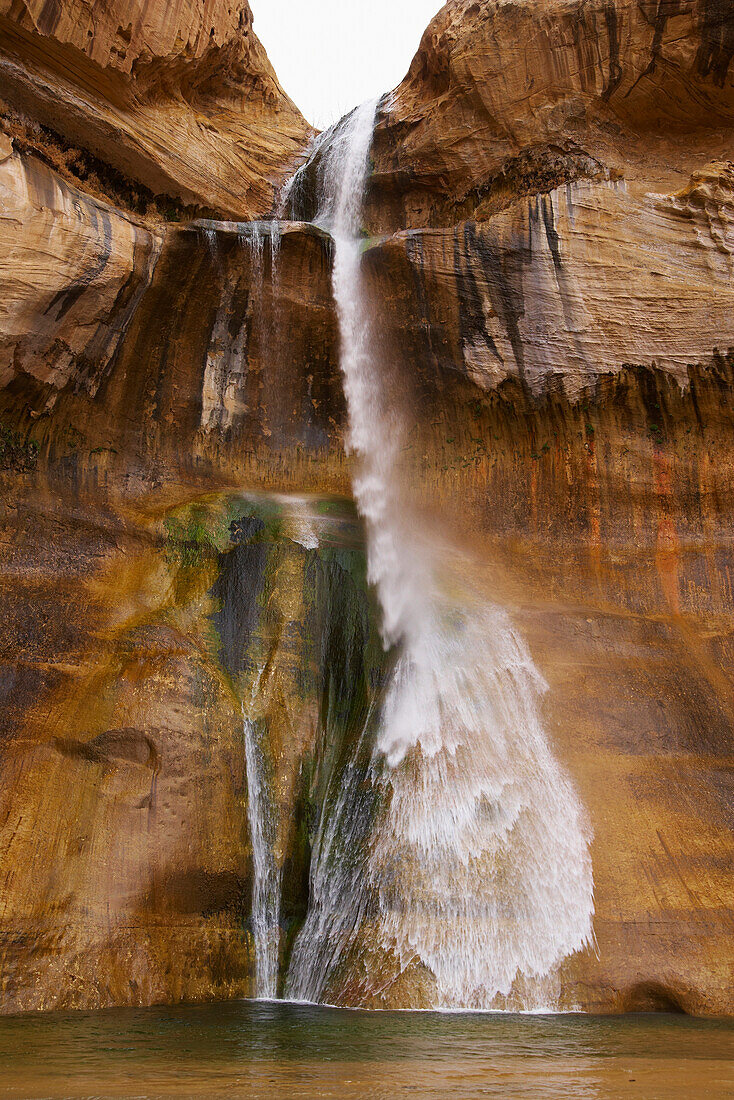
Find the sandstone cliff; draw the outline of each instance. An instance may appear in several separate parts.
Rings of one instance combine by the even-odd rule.
[[[524,194],[535,194],[578,179],[623,178],[630,189],[678,190],[706,160],[726,157],[734,103],[729,67],[734,52],[729,6],[710,0],[646,0],[642,2],[554,0],[550,3],[450,0],[428,28],[407,78],[385,104],[375,143],[376,168],[371,185],[380,220],[410,226],[433,226],[471,219],[482,220]]]
[[[440,512],[489,560],[494,592],[503,590],[551,687],[546,706],[556,741],[578,782],[593,823],[598,958],[572,961],[567,979],[583,1005],[630,1007],[677,1005],[693,1011],[730,1011],[732,893],[724,867],[731,863],[733,694],[730,512],[732,504],[732,166],[730,159],[734,14],[728,6],[704,2],[675,4],[473,3],[449,2],[429,27],[407,79],[384,104],[375,139],[367,218],[378,238],[366,255],[375,295],[390,302],[384,324],[399,381],[394,392],[409,395],[414,434],[405,461],[431,515]]]
[[[238,218],[256,218],[271,209],[275,188],[308,139],[310,128],[282,89],[252,28],[252,14],[247,2],[232,5],[216,0],[204,3],[88,2],[21,3],[5,0],[0,7],[0,92],[3,126],[22,147],[35,150],[70,178],[80,178],[87,187],[141,211],[153,205],[177,219],[181,206],[205,209]]]
[[[631,3],[451,1],[430,25],[406,80],[380,108],[367,205],[364,265],[378,312],[390,386],[409,428],[402,460],[419,508],[438,517],[521,629],[546,680],[545,718],[555,749],[573,775],[592,822],[598,951],[568,961],[563,1003],[600,1011],[663,1007],[731,1014],[732,948],[733,509],[732,73],[734,14],[713,0]],[[277,854],[285,870],[284,958],[305,910],[307,854],[322,782],[379,687],[381,666],[355,525],[330,498],[351,493],[327,236],[302,221],[314,214],[308,186],[289,223],[167,225],[112,206],[28,154],[29,139],[14,121],[15,146],[2,144],[0,360],[2,438],[3,776],[0,797],[2,1008],[6,1011],[238,995],[252,992],[251,864],[242,771],[241,708],[254,662],[270,668],[256,706],[272,737],[283,814]],[[82,13],[5,15],[15,108],[72,143],[88,122],[93,154],[152,191],[239,217],[266,212],[276,177],[307,131],[280,91],[248,27],[213,3],[211,21],[179,6],[174,29],[153,10],[108,14],[90,45]],[[427,977],[410,973],[355,998],[383,1007],[425,1003]],[[192,153],[179,160],[180,140],[156,141],[163,125],[170,136],[192,127]],[[304,508],[321,533],[318,552],[303,534]],[[220,76],[221,50],[250,76]],[[265,524],[252,543],[241,525],[254,517]]]

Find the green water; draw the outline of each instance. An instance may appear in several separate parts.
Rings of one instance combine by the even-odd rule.
[[[0,1097],[246,1097],[256,1100],[335,1098],[342,1100],[392,1100],[401,1096],[430,1100],[521,1097],[530,1100],[640,1098],[648,1099],[734,1097],[734,1021],[704,1021],[665,1015],[616,1017],[560,1016],[512,1016],[422,1013],[370,1013],[289,1005],[236,1002],[217,1005],[0,1018]]]

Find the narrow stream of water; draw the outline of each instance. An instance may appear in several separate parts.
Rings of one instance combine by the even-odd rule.
[[[270,789],[271,783],[267,767],[267,758],[259,739],[257,725],[243,710],[243,723],[248,791],[248,810],[253,860],[253,879],[251,920],[256,956],[256,979],[255,994],[258,999],[274,999],[277,994],[280,931],[281,872],[275,857],[277,819],[274,802]]]

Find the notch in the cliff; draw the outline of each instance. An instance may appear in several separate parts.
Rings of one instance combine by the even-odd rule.
[[[358,0],[314,0],[307,4],[300,0],[284,0],[276,6],[267,0],[252,0],[253,28],[263,45],[283,87],[310,123],[318,129],[325,129],[358,104],[396,87],[405,77],[427,26],[443,5],[438,0],[374,0],[368,5]]]

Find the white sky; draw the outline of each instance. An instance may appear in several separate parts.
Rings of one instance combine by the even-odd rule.
[[[406,74],[425,28],[444,0],[250,0],[254,18],[254,30],[262,42],[284,89],[309,121],[320,129],[325,128],[353,107],[367,99],[393,89]]]

